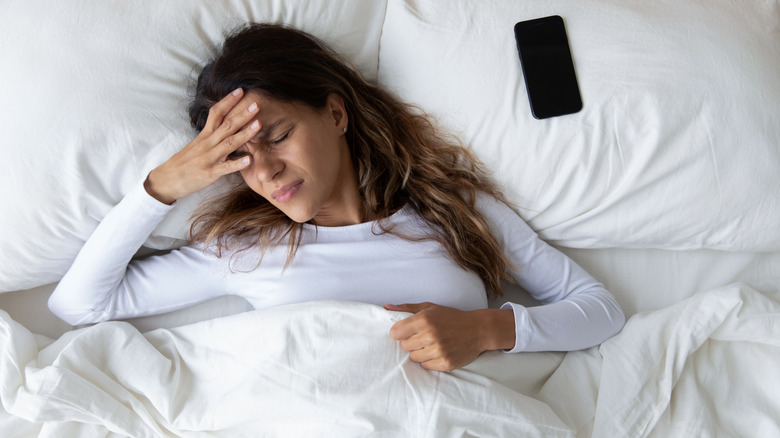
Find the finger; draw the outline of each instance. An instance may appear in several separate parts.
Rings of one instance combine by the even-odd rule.
[[[244,156],[240,158],[233,160],[226,160],[221,163],[221,171],[222,175],[225,175],[242,170],[251,164],[252,158],[249,156]]]
[[[391,304],[387,304],[384,306],[386,310],[405,312],[412,313],[417,313],[430,307],[434,305],[434,304],[427,302],[422,303],[410,303],[395,305]]]
[[[223,98],[209,109],[209,114],[205,125],[203,131],[212,132],[223,123],[224,118],[235,105],[240,101],[244,94],[242,89],[238,88]]]
[[[217,128],[212,135],[218,143],[226,138],[238,132],[248,124],[255,117],[259,109],[258,102],[248,100],[244,103],[240,103],[232,109]]]
[[[419,349],[410,352],[409,357],[412,361],[416,362],[421,363],[427,362],[435,360],[439,358],[439,354],[431,349]]]
[[[390,329],[390,335],[392,339],[398,341],[409,338],[417,333],[418,330],[414,320],[413,321],[412,317],[396,322]]]
[[[434,371],[442,371],[446,372],[454,370],[456,367],[449,361],[442,358],[438,358],[434,359],[420,362],[420,364],[424,369]]]
[[[403,339],[400,342],[402,349],[408,352],[411,352],[416,350],[420,350],[430,346],[432,343],[428,340],[419,335],[413,335],[413,336]]]
[[[247,127],[221,141],[214,149],[214,154],[222,160],[227,160],[227,156],[235,151],[254,137],[256,136],[261,126],[259,121],[255,120]]]

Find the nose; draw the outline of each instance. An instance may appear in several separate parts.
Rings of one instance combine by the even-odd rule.
[[[255,150],[253,154],[253,161],[252,168],[258,181],[263,182],[271,182],[284,168],[284,163],[273,154],[258,150]]]

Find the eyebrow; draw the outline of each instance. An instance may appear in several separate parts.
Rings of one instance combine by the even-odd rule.
[[[287,122],[287,118],[282,118],[270,124],[267,128],[265,127],[262,128],[258,136],[259,140],[268,141],[268,140],[279,126]]]

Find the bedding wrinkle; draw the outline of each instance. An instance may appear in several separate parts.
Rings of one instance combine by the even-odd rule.
[[[422,9],[422,6],[419,1],[410,0],[403,3],[404,12],[409,15],[409,17],[414,19],[418,24],[423,23],[427,25],[431,25],[434,21],[425,18],[430,14],[426,14]]]
[[[713,123],[709,114],[702,110],[697,113],[697,119],[699,123],[702,134],[705,138],[707,145],[707,149],[709,153],[709,159],[712,176],[716,185],[715,190],[715,194],[717,199],[717,203],[713,214],[717,216],[721,215],[723,211],[724,201],[724,191],[720,173],[721,165],[718,159],[718,151],[713,139]]]
[[[163,414],[174,423],[189,401],[190,395],[188,389],[195,385],[192,372],[188,369],[179,351],[194,350],[195,346],[180,341],[170,332],[159,330],[153,336],[146,336],[149,342],[161,354],[163,363],[169,364],[168,372],[165,374],[165,366],[161,364],[160,386],[174,388],[170,398],[170,403],[166,406],[156,406]],[[149,360],[138,360],[139,363],[147,364]]]
[[[611,186],[613,181],[622,181],[622,179],[617,179],[618,175],[613,175],[612,170],[617,167],[619,170],[621,175],[625,173],[626,165],[626,161],[620,126],[621,118],[615,117],[612,122],[612,138],[613,142],[611,144],[612,148],[617,154],[619,162],[619,167],[611,164],[609,167],[610,171],[608,180]],[[622,94],[619,105],[623,109],[627,109],[626,96]],[[616,113],[620,114],[622,112],[619,108]],[[610,158],[615,157],[614,153],[610,154]],[[619,184],[615,189],[615,191],[620,189]]]
[[[719,394],[734,402],[728,391],[741,390],[742,385],[730,385],[733,379],[722,380],[723,374],[717,371],[719,367],[749,369],[754,355],[741,356],[742,349],[734,350],[723,349],[724,344],[710,341],[728,338],[731,346],[738,347],[737,341],[755,342],[765,339],[777,347],[780,341],[777,335],[780,306],[742,283],[729,286],[698,294],[679,304],[659,311],[636,315],[620,336],[604,343],[601,348],[606,370],[623,369],[622,374],[601,373],[609,379],[603,381],[593,436],[613,436],[618,431],[634,436],[646,436],[654,429],[675,428],[675,424],[695,425],[701,417],[695,415],[699,406],[705,405],[709,397]],[[737,431],[753,430],[752,415],[722,416],[715,422],[704,422],[702,431],[738,426]],[[718,376],[719,384],[711,388],[694,384],[698,378],[708,374]],[[770,324],[751,324],[754,318],[762,319],[763,314],[769,315]],[[761,377],[770,381],[780,378],[775,370]],[[708,349],[718,348],[718,359],[708,359]],[[759,384],[764,389],[755,395],[759,397],[773,389]],[[746,405],[761,405],[750,399],[743,399]],[[656,336],[648,337],[649,330],[658,330]],[[619,388],[621,392],[612,394],[611,390]],[[716,357],[713,350],[709,357]],[[732,409],[742,405],[738,402]],[[774,350],[775,357],[780,350]]]

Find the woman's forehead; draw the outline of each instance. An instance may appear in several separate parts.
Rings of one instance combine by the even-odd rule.
[[[276,113],[283,113],[290,114],[302,112],[308,109],[307,105],[300,103],[292,102],[288,102],[273,98],[264,93],[253,90],[248,90],[236,106],[246,108],[253,102],[256,102],[259,106],[259,113],[265,113],[269,114]]]
[[[271,135],[275,129],[292,120],[298,120],[303,116],[307,109],[305,105],[285,102],[270,97],[262,93],[254,91],[247,91],[234,109],[234,111],[246,111],[252,103],[258,104],[258,110],[256,116],[245,124],[247,126],[257,119],[261,124],[261,128],[260,135]]]

